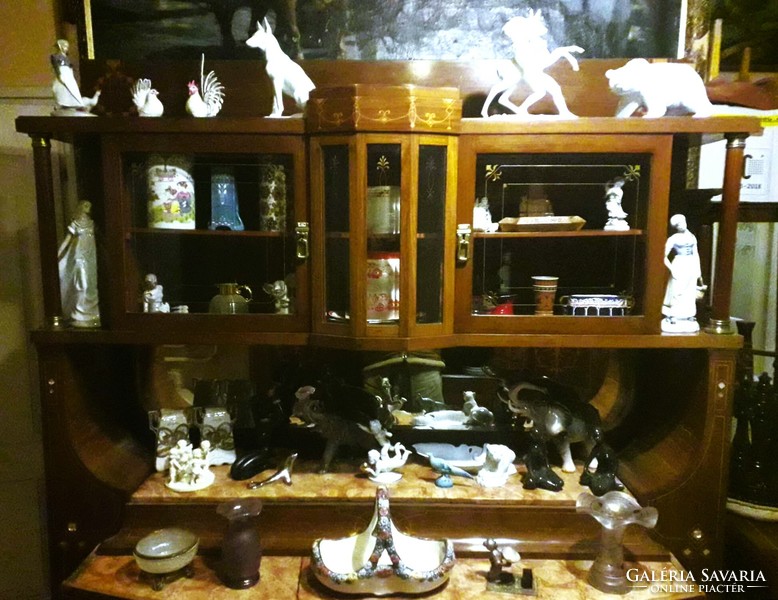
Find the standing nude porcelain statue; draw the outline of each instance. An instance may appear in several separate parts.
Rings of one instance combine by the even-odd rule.
[[[543,98],[546,94],[550,94],[560,117],[569,118],[577,118],[568,108],[559,85],[550,75],[543,71],[562,58],[566,59],[575,71],[579,70],[578,62],[572,53],[582,53],[584,49],[575,45],[560,47],[549,51],[546,37],[548,30],[540,11],[530,10],[528,15],[515,17],[506,22],[502,29],[503,33],[511,39],[515,56],[507,69],[499,73],[501,79],[491,89],[482,108],[481,115],[485,118],[489,116],[488,109],[493,100],[497,97],[498,103],[520,116],[529,116],[528,109]],[[531,93],[519,107],[509,100],[510,95],[522,81],[530,88]]]
[[[662,308],[663,320],[661,326],[662,332],[687,333],[700,331],[696,318],[696,302],[700,291],[705,290],[702,285],[701,270],[696,238],[687,228],[685,215],[677,214],[670,218],[670,225],[676,231],[669,236],[665,244],[664,263],[670,273]]]
[[[100,315],[98,301],[97,276],[97,258],[94,227],[94,223],[90,216],[91,202],[83,201],[78,204],[76,215],[68,227],[66,236],[58,250],[58,260],[63,314],[73,327],[100,327]]]

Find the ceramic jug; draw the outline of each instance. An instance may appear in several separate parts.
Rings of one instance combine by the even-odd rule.
[[[220,292],[211,299],[209,306],[209,312],[219,314],[234,314],[249,313],[248,303],[252,298],[252,291],[248,286],[235,283],[221,283],[217,284]]]

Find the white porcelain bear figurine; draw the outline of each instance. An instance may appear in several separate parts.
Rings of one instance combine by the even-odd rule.
[[[707,96],[703,80],[691,65],[680,63],[649,63],[646,59],[631,59],[622,67],[605,71],[612,91],[621,97],[615,116],[622,118],[629,117],[640,107],[645,108],[645,118],[663,117],[670,109],[678,109],[684,113],[690,113],[697,117],[706,117],[712,113],[712,105]]]

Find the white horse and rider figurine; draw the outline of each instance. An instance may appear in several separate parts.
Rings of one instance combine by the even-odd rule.
[[[571,118],[577,117],[568,109],[559,84],[549,75],[543,71],[562,58],[566,59],[575,71],[579,70],[578,62],[572,53],[581,53],[585,49],[574,45],[560,47],[550,51],[545,37],[549,31],[540,11],[530,10],[527,16],[516,16],[507,21],[502,29],[503,33],[511,39],[515,56],[506,69],[497,71],[501,79],[490,90],[481,112],[482,117],[489,117],[488,108],[495,98],[501,105],[520,116],[528,116],[530,107],[542,99],[546,94],[550,94],[560,117]],[[531,89],[530,95],[518,106],[510,101],[510,96],[522,81]]]

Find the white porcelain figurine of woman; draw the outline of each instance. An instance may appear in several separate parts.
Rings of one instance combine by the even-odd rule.
[[[608,219],[604,227],[605,231],[628,231],[630,227],[626,220],[628,215],[622,208],[623,188],[625,180],[619,177],[606,184],[605,197],[605,205],[608,215]]]
[[[66,236],[58,250],[58,260],[63,314],[74,327],[90,328],[100,326],[100,318],[97,283],[97,258],[94,227],[94,223],[90,216],[91,202],[83,201],[78,204],[75,217],[68,227]]]
[[[60,39],[55,44],[56,52],[50,55],[50,60],[55,76],[52,86],[52,90],[56,105],[55,110],[52,114],[56,116],[94,116],[90,112],[98,102],[100,91],[96,92],[92,98],[82,96],[68,55],[69,45],[68,40]]]
[[[670,224],[675,231],[668,238],[665,245],[664,262],[670,273],[662,309],[663,319],[661,325],[662,332],[670,333],[690,333],[699,331],[699,326],[696,320],[696,304],[698,293],[702,288],[701,269],[696,237],[687,228],[685,215],[677,214],[671,217]]]

